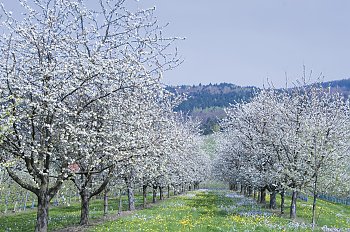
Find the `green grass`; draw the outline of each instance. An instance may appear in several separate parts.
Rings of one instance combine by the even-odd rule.
[[[110,221],[91,228],[89,231],[186,231],[267,231],[312,231],[310,223],[311,219],[312,200],[310,197],[308,202],[298,200],[297,207],[297,220],[292,221],[288,218],[289,210],[290,198],[286,196],[285,209],[285,215],[280,215],[278,210],[271,211],[267,207],[255,203],[253,199],[243,197],[236,193],[225,190],[221,190],[209,191],[203,190],[191,192],[185,195],[173,197],[165,201],[160,202],[152,207],[142,210],[136,211],[130,215],[121,217],[114,221]],[[320,200],[317,203],[317,221],[318,225],[315,231],[322,231],[322,227],[326,226],[329,228],[350,228],[350,207],[338,204],[331,203]],[[0,231],[34,231],[34,225],[37,211],[31,210],[15,213],[10,213],[0,216]],[[68,207],[51,207],[50,211],[49,230],[50,231],[78,224],[80,217],[80,203],[75,203]],[[94,220],[102,217],[103,213],[103,200],[92,200],[90,207],[90,219]],[[109,214],[117,214],[118,199],[109,199]],[[136,196],[136,207],[142,204],[141,196]],[[127,207],[126,196],[123,196],[123,211]],[[277,202],[281,201],[278,197]]]
[[[205,231],[306,231],[312,231],[309,221],[311,218],[310,210],[311,202],[298,201],[298,214],[299,218],[295,221],[288,219],[286,215],[280,216],[277,210],[273,212],[263,206],[256,204],[253,199],[243,198],[234,193],[227,191],[196,191],[183,196],[173,198],[151,208],[136,212],[132,215],[126,216],[114,221],[108,222],[88,230],[101,232],[104,231],[196,231],[200,232]],[[327,225],[328,228],[332,227],[341,228],[350,228],[349,222],[350,214],[350,207],[319,201],[319,206],[324,208],[320,212],[319,219],[320,225],[314,231],[322,231],[321,226]],[[286,198],[286,206],[290,203],[290,199]],[[286,207],[286,213],[288,216],[288,210]],[[339,212],[342,212],[340,217]]]
[[[350,229],[350,206],[334,203],[328,202],[323,200],[317,199],[316,208],[316,222],[318,227],[327,226],[327,227],[344,228]],[[312,217],[312,201],[313,201],[312,197],[309,197],[307,202],[298,199],[297,204],[297,220],[301,220],[306,223],[311,223]],[[289,208],[291,200],[290,197],[286,197],[285,204],[285,215],[282,216],[286,219],[289,215]],[[280,202],[280,198],[278,195],[277,201]]]
[[[9,231],[14,232],[19,232],[34,231],[35,224],[36,218],[36,210],[28,210],[15,213],[9,213],[2,215],[0,213],[0,232]],[[55,230],[63,228],[70,226],[79,224],[80,218],[80,202],[76,202],[69,206],[51,207],[49,211],[49,231]],[[103,217],[103,200],[92,200],[90,204],[90,214],[89,219],[94,220]],[[116,214],[119,201],[119,199],[111,198],[109,200],[109,214]],[[136,201],[135,203],[136,207],[142,205],[142,196],[136,196]],[[123,210],[127,210],[127,201],[126,196],[123,196]],[[148,197],[148,202],[152,199]]]

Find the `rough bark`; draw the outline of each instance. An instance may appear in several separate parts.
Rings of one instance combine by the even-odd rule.
[[[170,185],[168,185],[167,198],[170,198]]]
[[[38,199],[37,218],[37,220],[35,228],[35,232],[46,232],[48,228],[48,224],[49,208],[49,202],[50,198],[49,198],[48,194],[43,191],[44,192],[41,192],[37,195]]]
[[[81,203],[81,210],[80,225],[86,225],[88,224],[89,216],[89,200],[90,200],[88,191],[85,189],[84,189],[80,191]]]
[[[297,196],[297,192],[295,189],[292,193],[292,197],[290,209],[290,217],[291,219],[295,219],[296,217],[296,208]]]
[[[46,174],[49,172],[49,168],[48,164],[44,167],[46,168],[44,173],[35,173],[37,174],[31,173],[40,184],[39,187],[31,185],[24,180],[19,177],[11,168],[6,168],[9,175],[12,179],[22,187],[34,193],[37,197],[38,206],[37,215],[37,219],[35,228],[35,232],[47,232],[48,220],[49,202],[56,194],[62,185],[64,179],[64,172],[61,173],[53,184],[51,188],[49,188],[49,176]],[[27,167],[28,170],[31,170],[31,168]]]

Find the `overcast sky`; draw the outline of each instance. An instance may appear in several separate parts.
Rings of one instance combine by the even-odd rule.
[[[182,66],[166,74],[165,82],[173,84],[183,84],[229,82],[241,85],[256,85],[261,86],[265,83],[267,78],[277,86],[283,86],[286,80],[285,72],[290,82],[302,76],[304,64],[308,71],[312,70],[315,79],[322,73],[325,80],[341,79],[350,77],[350,1],[346,0],[215,0],[140,0],[142,4],[150,2],[157,6],[160,21],[170,22],[168,33],[188,38],[179,44],[179,50],[185,61]]]
[[[188,84],[228,82],[244,86],[248,85],[261,86],[269,80],[277,87],[284,86],[287,72],[289,83],[302,76],[304,64],[308,71],[313,70],[315,80],[321,72],[326,80],[344,79],[350,77],[350,1],[345,0],[215,0],[140,0],[136,3],[140,8],[156,6],[156,13],[161,23],[170,23],[164,34],[170,36],[186,37],[185,41],[178,43],[179,52],[185,61],[181,66],[164,74],[164,83],[169,84]],[[7,5],[18,0],[1,0]]]

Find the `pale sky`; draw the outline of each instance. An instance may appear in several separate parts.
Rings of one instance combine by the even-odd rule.
[[[175,36],[186,37],[186,40],[179,42],[177,46],[180,54],[184,59],[184,63],[179,67],[164,74],[164,83],[169,84],[202,84],[226,82],[244,86],[250,85],[261,86],[266,83],[267,78],[277,87],[285,86],[285,72],[290,82],[294,81],[302,76],[304,64],[308,71],[312,70],[315,79],[322,73],[325,81],[339,79],[350,78],[350,0],[344,0],[215,0],[138,0],[126,0],[137,4],[140,8],[156,6],[156,14],[161,24],[170,23],[164,34],[168,36]],[[15,0],[1,0],[7,5],[11,5]]]

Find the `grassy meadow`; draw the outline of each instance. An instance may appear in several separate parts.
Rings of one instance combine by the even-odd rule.
[[[297,217],[296,221],[291,221],[288,217],[289,213],[288,208],[290,200],[287,196],[286,203],[285,214],[281,216],[278,209],[272,211],[265,205],[257,204],[255,200],[227,190],[198,190],[174,197],[158,203],[149,208],[141,210],[137,210],[130,214],[121,217],[113,221],[105,221],[104,223],[82,228],[76,231],[102,232],[107,231],[151,231],[196,231],[200,232],[205,231],[312,231],[311,223],[312,198],[307,201],[298,200]],[[317,211],[317,226],[313,231],[350,231],[350,207],[338,204],[331,203],[319,200]],[[52,207],[50,211],[49,230],[52,231],[79,224],[80,208],[79,202],[67,207]],[[36,211],[32,210],[28,210],[23,212],[0,215],[0,231],[33,231]],[[91,213],[90,217],[91,221],[97,220],[103,217],[103,200],[93,200],[91,204]],[[117,214],[118,199],[110,199],[109,204],[109,214]],[[137,196],[136,205],[139,206],[142,204],[141,196]],[[126,210],[126,199],[124,195],[123,210]]]

